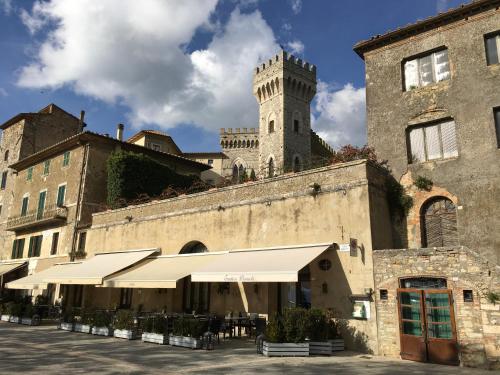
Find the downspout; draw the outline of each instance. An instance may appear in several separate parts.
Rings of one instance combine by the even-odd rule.
[[[73,262],[76,256],[77,238],[77,232],[81,218],[82,209],[84,192],[87,170],[89,151],[90,146],[87,142],[84,147],[84,154],[82,166],[80,174],[79,187],[75,217],[73,229],[72,245],[70,255],[70,261]]]

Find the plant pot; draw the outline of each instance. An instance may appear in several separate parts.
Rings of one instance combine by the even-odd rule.
[[[93,335],[104,336],[112,336],[113,334],[113,330],[112,328],[104,327],[92,327],[92,331],[91,331]]]
[[[142,335],[142,341],[144,342],[157,343],[155,344],[165,345],[169,343],[169,336],[167,335],[154,333],[144,332]]]
[[[280,357],[289,356],[293,357],[300,356],[309,356],[309,343],[273,343],[264,341],[263,346],[263,355],[270,357]]]
[[[8,322],[10,321],[10,315],[1,315],[0,318],[1,321]]]
[[[21,320],[20,317],[14,316],[10,316],[9,318],[9,322],[14,323],[15,323],[19,324]]]
[[[59,327],[61,330],[68,331],[73,331],[74,329],[74,323],[61,322]]]
[[[115,338],[121,338],[129,340],[134,340],[138,338],[137,335],[137,331],[133,330],[123,330],[115,329],[113,334]]]
[[[173,346],[177,346],[189,348],[194,349],[200,349],[202,346],[202,341],[199,339],[194,338],[190,337],[180,336],[175,336],[171,335],[173,336],[169,336],[169,344]]]
[[[91,332],[91,326],[87,324],[76,323],[74,326],[74,331],[77,332],[85,333],[90,334]]]
[[[333,352],[338,351],[343,351],[345,350],[345,346],[344,339],[340,338],[341,339],[335,339],[329,340],[332,344],[332,350]]]
[[[36,326],[40,325],[40,319],[37,317],[34,317],[30,318],[22,318],[21,320],[21,324],[26,325],[32,326]]]

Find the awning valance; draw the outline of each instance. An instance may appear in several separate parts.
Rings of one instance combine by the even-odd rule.
[[[187,276],[209,263],[213,262],[217,263],[223,257],[225,253],[201,253],[197,254],[193,254],[166,256],[162,256],[146,260],[130,268],[105,279],[102,286],[104,287],[127,288],[176,288],[177,281]]]
[[[70,272],[77,267],[82,263],[71,262],[73,263],[64,263],[56,264],[49,268],[31,275],[25,277],[5,284],[5,287],[9,289],[30,289],[35,290],[42,289],[46,289],[48,284],[45,280],[55,277],[59,274],[65,272]]]
[[[135,250],[118,252],[104,253],[99,253],[92,257],[81,262],[78,266],[69,268],[62,268],[57,272],[43,279],[46,283],[63,284],[94,285],[98,285],[102,284],[104,278],[131,266],[159,251],[159,249],[144,249],[142,250]]]
[[[316,245],[309,245],[262,249],[255,249],[231,251],[225,254],[216,262],[212,262],[191,273],[191,280],[195,282],[298,282],[298,272],[304,267],[329,248],[332,244],[318,244]]]
[[[20,262],[10,262],[0,263],[0,276],[4,276],[3,275],[13,271],[27,264],[23,261]]]

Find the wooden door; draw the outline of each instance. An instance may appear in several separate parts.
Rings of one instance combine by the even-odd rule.
[[[452,365],[459,365],[458,354],[458,349],[455,324],[452,295],[450,290],[425,290],[424,292],[426,333],[427,343],[428,361],[434,363]]]
[[[415,289],[398,289],[398,304],[400,331],[401,358],[415,361],[451,365],[459,365],[458,350],[454,315],[452,294],[450,290],[442,289],[423,290]]]
[[[398,305],[400,328],[400,335],[401,357],[405,359],[422,362],[427,362],[427,353],[425,339],[424,319],[422,295],[422,291],[417,289],[398,289]]]

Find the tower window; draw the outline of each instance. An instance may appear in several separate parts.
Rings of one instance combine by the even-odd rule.
[[[0,189],[3,190],[6,188],[7,179],[7,175],[8,173],[9,172],[5,171],[2,173],[1,180]]]
[[[8,161],[9,157],[9,150],[8,150],[6,151],[5,152],[4,157],[4,161]]]
[[[274,161],[272,157],[269,161],[268,166],[268,177],[274,177],[275,168],[274,167]]]
[[[298,120],[294,120],[294,123],[293,128],[295,133],[299,133],[299,122]]]
[[[296,172],[300,172],[301,170],[301,165],[300,160],[298,156],[297,155],[294,159],[293,171]]]
[[[269,133],[273,133],[275,130],[274,124],[274,120],[271,120],[269,123],[268,131]]]
[[[495,33],[497,34],[490,35],[485,37],[486,52],[487,58],[487,65],[491,65],[498,64],[500,60],[500,33]]]

